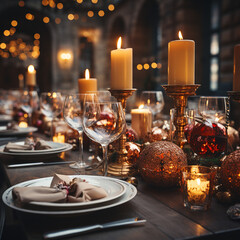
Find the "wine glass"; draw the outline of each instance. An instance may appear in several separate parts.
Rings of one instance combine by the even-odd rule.
[[[144,106],[149,108],[151,111],[153,115],[153,119],[156,120],[157,120],[157,115],[160,114],[164,106],[164,100],[163,96],[162,91],[143,91],[140,98],[141,102]]]
[[[227,144],[227,110],[228,112],[227,103],[227,97],[200,97],[199,102],[198,109],[201,119],[195,118],[196,122],[189,134],[189,143],[194,152],[199,156],[208,159],[212,160],[206,164],[210,164],[214,163],[218,164],[218,160],[220,156],[226,152]]]
[[[40,108],[42,113],[47,117],[51,119],[51,131],[50,129],[51,138],[52,140],[53,134],[53,122],[54,118],[58,116],[62,111],[62,105],[63,105],[62,101],[62,97],[60,92],[43,92],[45,93],[41,93],[40,100]]]
[[[103,153],[103,173],[105,177],[107,175],[108,167],[107,149],[109,144],[119,138],[124,131],[126,127],[126,123],[124,114],[121,103],[114,101],[102,102],[90,101],[92,102],[86,101],[85,106],[83,117],[83,129],[87,136],[94,141],[99,143],[102,147]]]
[[[78,131],[79,135],[79,150],[80,152],[79,157],[79,161],[75,163],[70,165],[70,167],[74,168],[83,169],[88,166],[87,165],[83,159],[83,137],[82,118],[83,112],[84,100],[85,94],[74,94],[66,96],[64,104],[63,113],[64,118],[68,125],[72,128]]]
[[[33,111],[37,109],[39,104],[39,99],[37,91],[24,91],[20,98],[20,102],[19,104],[22,110],[28,114],[29,118],[29,123],[31,126],[32,122],[32,115]]]

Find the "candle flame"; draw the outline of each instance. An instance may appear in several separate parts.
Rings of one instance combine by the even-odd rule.
[[[89,79],[90,78],[90,74],[89,69],[86,69],[85,72],[85,79]]]
[[[24,122],[20,122],[19,125],[20,128],[27,128],[28,127],[28,123]]]
[[[183,36],[180,30],[178,33],[178,36],[181,41],[182,39],[183,41]]]
[[[198,185],[200,185],[201,182],[199,178],[197,180],[196,178],[197,184]]]
[[[144,105],[142,103],[139,107],[139,109],[143,109],[144,107]]]
[[[119,36],[117,43],[117,49],[121,49],[122,42],[122,38],[120,37]]]
[[[28,68],[28,72],[30,73],[34,73],[35,71],[35,69],[33,65],[29,65]]]

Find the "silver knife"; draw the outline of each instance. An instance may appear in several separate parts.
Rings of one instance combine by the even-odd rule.
[[[38,162],[28,163],[14,164],[8,165],[8,168],[17,168],[24,167],[39,166],[54,165],[69,164],[76,162],[74,161],[67,161],[65,162]]]
[[[130,225],[144,225],[146,221],[147,220],[142,219],[138,219],[137,217],[133,218],[130,218],[117,221],[109,222],[110,223],[92,225],[84,227],[80,227],[76,228],[62,230],[51,232],[46,233],[43,235],[44,239],[57,239],[61,238],[66,237],[77,235],[81,233],[92,232],[98,230],[116,227],[118,227]]]

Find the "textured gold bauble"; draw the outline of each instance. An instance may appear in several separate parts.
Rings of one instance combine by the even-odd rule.
[[[165,141],[160,141],[158,142],[154,142],[144,148],[140,155],[138,162],[138,166],[139,172],[145,181],[151,184],[156,185],[162,187],[169,187],[178,186],[180,181],[181,175],[181,168],[187,165],[187,159],[185,154],[182,149],[175,144],[171,142]]]
[[[224,159],[221,166],[221,180],[223,185],[226,189],[231,191],[233,193],[239,198],[240,196],[240,150],[236,150],[224,158]]]

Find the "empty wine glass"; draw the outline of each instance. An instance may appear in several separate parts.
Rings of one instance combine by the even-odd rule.
[[[85,94],[74,94],[66,96],[64,104],[63,113],[64,118],[68,125],[79,132],[79,161],[75,163],[70,165],[70,167],[83,169],[88,165],[84,162],[83,157],[83,135],[82,120],[83,110],[84,100]]]
[[[153,115],[153,120],[157,120],[157,115],[160,114],[164,106],[164,100],[163,96],[162,91],[143,91],[141,94],[140,101],[141,99],[141,104],[142,104],[146,107],[148,107],[151,111]]]
[[[126,123],[124,114],[121,103],[116,101],[106,102],[97,102],[93,101],[91,102],[85,101],[85,107],[83,117],[83,129],[87,136],[94,141],[99,143],[102,147],[103,151],[103,173],[106,177],[108,169],[107,150],[109,143],[114,141],[119,138],[124,131],[126,127]]]
[[[40,108],[42,113],[47,117],[51,119],[51,131],[50,129],[51,138],[52,140],[53,134],[53,122],[54,118],[58,116],[62,111],[62,106],[63,106],[61,93],[59,92],[45,92],[41,94],[40,99]]]
[[[39,104],[39,100],[38,93],[35,91],[24,91],[20,98],[20,102],[19,104],[22,110],[28,114],[29,118],[29,123],[31,126],[32,122],[32,112],[35,110],[37,110]]]

